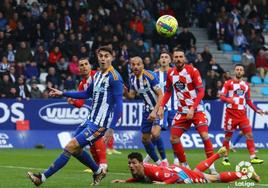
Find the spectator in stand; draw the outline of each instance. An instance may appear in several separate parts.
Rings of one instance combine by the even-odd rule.
[[[69,62],[64,59],[66,58],[62,57],[61,57],[59,61],[56,63],[57,67],[56,68],[58,75],[60,75],[60,77],[64,79],[66,78],[68,73],[69,73]]]
[[[25,75],[27,80],[25,81],[27,82],[33,78],[38,78],[39,76],[39,72],[36,62],[32,61],[32,62],[28,64],[27,63],[25,67],[25,71],[24,75]]]
[[[42,62],[46,61],[47,63],[48,59],[48,52],[46,51],[45,50],[43,45],[39,45],[36,50],[34,54],[34,60],[39,66]]]
[[[152,71],[154,71],[154,65],[151,61],[150,57],[146,56],[143,61],[144,65],[144,69]]]
[[[227,23],[225,30],[226,30],[225,33],[225,43],[227,43],[231,45],[232,43],[233,45],[233,39],[236,32],[236,24],[235,26],[233,18],[229,17]]]
[[[251,28],[251,33],[249,37],[250,49],[254,55],[255,56],[257,55],[259,51],[264,45],[264,38],[261,33],[257,33],[256,30],[252,29]]]
[[[196,59],[194,63],[193,61],[193,66],[199,70],[201,77],[203,81],[203,83],[205,83],[205,79],[207,74],[208,66],[208,64],[204,62],[201,54],[199,53],[197,53],[197,59]]]
[[[9,71],[9,76],[10,82],[14,85],[17,81],[17,79],[16,70],[14,66],[10,66]]]
[[[261,78],[264,79],[264,77],[268,76],[268,58],[263,49],[260,49],[258,54],[256,58],[256,66],[257,70],[260,75]]]
[[[6,56],[3,56],[1,61],[0,64],[0,77],[4,74],[8,72],[9,71],[10,65],[8,61]]]
[[[62,56],[62,54],[59,47],[57,46],[55,46],[51,52],[49,54],[48,63],[49,61],[49,66],[53,66],[55,67],[57,62]]]
[[[55,67],[49,67],[48,70],[48,74],[46,78],[46,84],[51,83],[52,85],[51,87],[55,88],[59,88],[61,84],[61,82],[57,74],[56,75],[56,71]]]
[[[79,47],[81,48],[80,49],[78,53],[78,59],[84,58],[88,58],[89,57],[89,53],[87,48],[85,48],[87,47],[83,45]]]
[[[7,46],[7,51],[3,54],[7,57],[7,61],[12,64],[13,63],[15,62],[15,52],[13,48],[13,46],[10,42]]]
[[[211,70],[207,72],[206,82],[205,99],[211,100],[212,99],[216,99],[217,97],[218,92],[217,85],[218,78],[219,78],[214,70]]]
[[[236,32],[236,34],[234,36],[233,42],[235,49],[239,51],[241,53],[248,47],[248,43],[246,38],[242,31],[242,29],[238,29]]]
[[[9,76],[8,74],[4,74],[1,76],[0,83],[0,98],[11,98],[16,97],[16,89],[14,92],[15,86],[11,81],[10,82]]]
[[[30,91],[31,95],[31,98],[34,99],[38,99],[42,97],[42,93],[39,88],[37,84],[39,83],[36,81],[32,81],[31,84],[31,93]]]
[[[128,86],[129,78],[129,71],[130,67],[128,61],[128,59],[125,59],[124,56],[121,56],[117,62],[113,64],[113,66],[120,74],[121,75],[125,85]]]
[[[64,84],[64,91],[76,90],[74,89],[76,89],[76,82],[75,81],[71,75],[67,75],[67,76],[65,80],[63,86]]]
[[[256,74],[256,70],[255,59],[253,55],[250,51],[248,47],[242,55],[242,63],[245,67],[245,75],[250,82],[252,76]]]
[[[5,29],[7,24],[8,24],[8,22],[4,15],[2,11],[0,11],[0,30],[4,30]]]
[[[31,95],[30,96],[30,92],[27,86],[24,81],[24,79],[22,76],[18,78],[18,82],[16,86],[16,90],[18,93],[18,100],[20,100],[24,99],[29,100]]]
[[[182,32],[178,35],[176,43],[177,42],[180,46],[184,51],[185,51],[189,50],[191,46],[195,46],[196,42],[196,39],[192,32],[189,31],[187,27],[184,27]]]
[[[215,71],[215,72],[218,77],[222,77],[223,72],[224,74],[224,69],[217,63],[216,62],[215,58],[212,58],[209,64],[211,64],[209,66],[209,70],[211,70]]]
[[[30,47],[28,46],[27,45],[25,41],[21,41],[23,42],[20,42],[20,45],[16,52],[15,59],[18,64],[19,62],[24,64],[25,66],[25,63],[31,61],[32,59],[32,55]]]
[[[196,47],[195,46],[191,46],[190,50],[186,55],[187,60],[189,64],[194,64],[192,63],[196,62],[197,58]]]
[[[142,20],[139,15],[135,15],[134,17],[130,22],[129,28],[135,32],[140,36],[142,36],[144,32],[144,26]]]
[[[175,17],[175,13],[171,7],[167,4],[165,4],[163,8],[160,9],[159,14],[160,16],[165,15],[170,15],[174,17]]]
[[[203,52],[201,54],[202,57],[204,62],[208,65],[209,65],[209,61],[210,62],[212,58],[212,54],[210,52],[209,47],[210,46],[206,45],[205,44]]]
[[[78,63],[79,60],[77,56],[73,55],[68,67],[69,71],[71,74],[74,80],[77,80],[75,79],[79,78],[80,74]]]

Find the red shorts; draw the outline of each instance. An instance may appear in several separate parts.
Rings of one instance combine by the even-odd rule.
[[[182,129],[183,131],[187,131],[191,126],[191,124],[194,124],[195,128],[200,132],[208,132],[208,122],[206,116],[204,112],[195,112],[193,117],[191,120],[187,120],[186,118],[187,114],[181,114],[177,113],[174,118],[173,123],[171,129],[171,134],[173,135],[177,135],[178,129]]]
[[[240,130],[245,129],[251,129],[250,123],[248,118],[247,117],[245,113],[240,113],[238,112],[242,110],[236,110],[228,109],[227,107],[226,111],[224,123],[224,130],[228,132],[232,132],[235,131],[238,126]],[[240,115],[238,118],[237,114],[241,114]]]

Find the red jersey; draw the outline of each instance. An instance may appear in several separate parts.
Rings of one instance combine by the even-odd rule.
[[[178,100],[178,112],[183,113],[188,113],[189,109],[193,106],[195,101],[197,98],[197,92],[196,90],[203,87],[202,80],[200,74],[198,70],[192,66],[186,64],[182,70],[178,70],[176,67],[169,69],[167,75],[166,90],[170,91],[172,86],[176,89],[175,90]],[[196,110],[197,111],[204,111],[203,106],[199,104],[198,103]]]
[[[227,108],[235,110],[245,110],[246,101],[250,99],[250,91],[249,84],[246,82],[242,80],[241,81],[233,79],[225,81],[224,85],[222,89],[221,94],[222,95],[231,99],[232,99],[231,103],[229,103],[227,104]]]
[[[92,71],[92,69],[89,73],[89,77],[87,78],[84,77],[80,82],[78,86],[78,91],[83,91],[87,89],[89,85],[93,82],[94,74],[95,76],[96,71]],[[74,100],[74,106],[79,108],[83,106],[85,102],[85,100],[83,99],[78,99]]]
[[[145,163],[143,164],[144,168],[144,172],[146,177],[147,178],[151,181],[157,181],[164,182],[167,184],[171,184],[178,183],[182,184],[195,183],[205,183],[207,182],[203,174],[195,171],[190,170],[184,167],[173,165],[169,167],[159,166],[152,164]],[[138,182],[140,181],[134,178],[132,178],[127,180],[127,182]]]

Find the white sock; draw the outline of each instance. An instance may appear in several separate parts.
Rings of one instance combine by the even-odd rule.
[[[174,162],[172,163],[176,164],[179,164],[179,162],[178,158],[174,158]]]
[[[151,159],[151,157],[147,154],[143,161],[144,162],[146,163],[150,161]]]
[[[159,160],[155,162],[157,163],[155,164],[160,165],[161,164],[161,160]]]
[[[108,166],[106,163],[102,163],[99,165],[102,169],[107,170]]]
[[[214,163],[213,162],[209,168],[211,170],[215,170],[216,171]]]
[[[257,156],[254,154],[252,155],[250,155],[250,159],[253,159]]]
[[[166,162],[168,163],[168,162],[167,158],[166,158],[161,161]]]
[[[100,165],[98,169],[95,173],[94,171],[95,174],[100,174],[102,170],[102,167]]]
[[[41,181],[44,182],[46,181],[46,178],[44,174],[42,172],[41,177]]]

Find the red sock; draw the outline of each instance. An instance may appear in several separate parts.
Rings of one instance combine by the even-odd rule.
[[[114,141],[113,137],[111,140],[110,138],[110,140],[107,144],[107,148],[109,149],[113,149]]]
[[[97,155],[99,160],[99,164],[105,163],[105,164],[107,163],[106,154],[106,146],[104,142],[104,140],[105,139],[101,138],[94,143],[96,150],[96,155]]]
[[[242,175],[240,172],[223,172],[219,174],[219,180],[222,182],[230,182],[240,179]]]
[[[175,154],[178,158],[181,163],[186,162],[186,158],[183,147],[181,143],[181,142],[173,144],[172,143],[172,147]]]
[[[96,146],[95,148],[96,141],[90,148],[90,153],[91,153],[94,160],[98,165],[100,164],[99,161],[98,154],[97,156]]]
[[[199,163],[196,167],[196,169],[197,169],[202,172],[203,172],[209,168],[213,162],[214,162],[221,157],[220,156],[217,152],[216,154],[214,154],[205,160]]]
[[[255,147],[254,140],[252,139],[248,139],[246,140],[247,148],[248,150],[250,155],[255,155]]]
[[[209,138],[205,140],[203,140],[205,152],[208,159],[210,157],[213,155],[213,146],[211,141]]]
[[[231,138],[233,134],[233,132],[226,132],[225,134],[225,138],[223,142],[223,146],[225,146],[227,150],[227,155],[229,153],[230,147],[229,143]],[[226,139],[227,138],[229,139]]]

